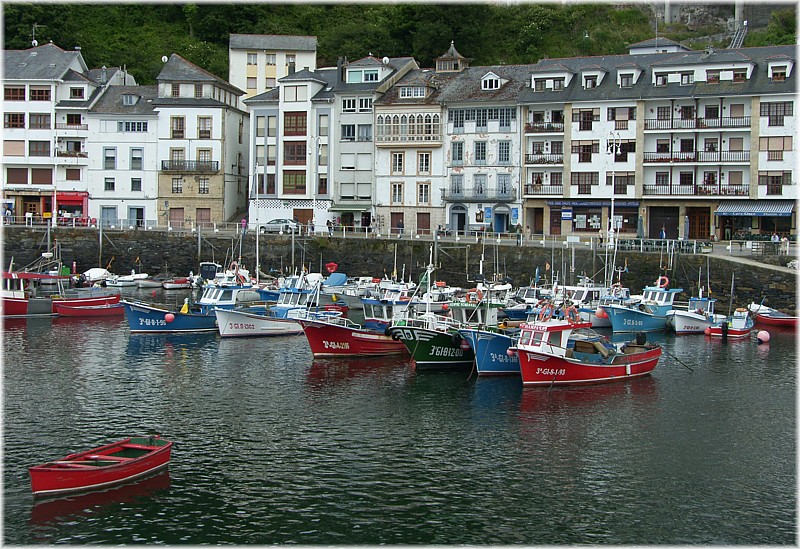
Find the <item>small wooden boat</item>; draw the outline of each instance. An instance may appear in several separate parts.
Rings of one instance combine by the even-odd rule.
[[[302,334],[303,330],[300,324],[293,319],[273,317],[266,314],[266,306],[259,312],[254,312],[238,309],[215,309],[218,328],[221,337],[267,336],[290,335]]]
[[[120,316],[124,314],[124,307],[122,303],[110,303],[98,305],[76,305],[73,303],[62,303],[54,301],[55,312],[60,316],[71,317],[97,317]]]
[[[192,288],[193,284],[192,280],[187,277],[174,277],[163,281],[162,286],[165,290],[188,289]]]
[[[737,308],[731,316],[726,318],[720,322],[712,325],[704,332],[712,337],[725,337],[729,339],[741,339],[749,337],[754,325],[753,319],[746,308]]]
[[[35,497],[55,495],[80,491],[98,489],[128,481],[151,473],[168,465],[173,443],[157,436],[137,436],[67,456],[58,460],[29,468],[32,490]]]
[[[798,317],[786,314],[779,311],[774,310],[770,312],[758,312],[755,316],[755,322],[759,324],[783,327],[796,328],[798,324]]]

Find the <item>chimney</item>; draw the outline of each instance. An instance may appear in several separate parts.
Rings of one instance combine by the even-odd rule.
[[[341,83],[342,81],[342,70],[343,60],[341,56],[340,55],[337,59],[337,83]]]
[[[107,84],[107,68],[104,64],[101,68],[101,83],[105,84],[106,82]]]

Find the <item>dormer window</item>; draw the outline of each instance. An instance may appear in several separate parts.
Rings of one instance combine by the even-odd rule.
[[[736,83],[741,83],[746,81],[747,72],[746,69],[734,69],[733,74],[733,82]]]
[[[666,73],[662,73],[660,74],[656,74],[656,80],[655,85],[658,86],[666,86],[668,78]]]
[[[70,99],[83,99],[84,97],[84,89],[81,87],[71,87],[70,90]]]
[[[598,87],[597,86],[597,78],[596,74],[591,76],[586,76],[584,79],[584,86],[586,89],[590,89]]]
[[[180,97],[180,84],[174,83],[172,84],[171,85],[171,97]]]
[[[535,79],[534,82],[534,91],[538,92],[545,91],[546,87],[545,88],[546,80],[544,79]]]
[[[123,94],[122,97],[122,104],[125,106],[132,106],[136,104],[138,98],[136,95],[132,94]]]
[[[425,87],[415,87],[407,86],[400,88],[400,98],[424,98],[426,95],[426,91]]]
[[[771,81],[786,81],[787,66],[776,66],[772,68]]]
[[[378,70],[365,70],[363,74],[363,82],[378,82],[379,78]]]
[[[482,80],[482,90],[494,90],[499,89],[500,85],[500,80],[496,77],[487,77]]]
[[[620,87],[623,88],[628,88],[632,86],[633,82],[633,74],[631,73],[620,74]]]
[[[706,80],[708,84],[718,84],[720,81],[720,70],[706,70]]]
[[[692,72],[687,72],[685,73],[681,73],[681,85],[690,85],[694,83],[694,73]]]
[[[553,80],[553,90],[556,91],[561,91],[564,89],[565,83],[565,79],[563,78],[558,78]]]

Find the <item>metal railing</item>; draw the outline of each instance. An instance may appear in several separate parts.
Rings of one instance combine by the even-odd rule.
[[[219,169],[219,161],[202,161],[180,160],[162,160],[162,171],[169,172],[200,173],[216,173]]]

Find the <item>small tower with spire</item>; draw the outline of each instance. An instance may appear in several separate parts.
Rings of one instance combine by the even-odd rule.
[[[450,47],[446,53],[435,59],[437,72],[459,72],[469,67],[469,59],[461,55],[454,47],[454,41],[451,41]]]

